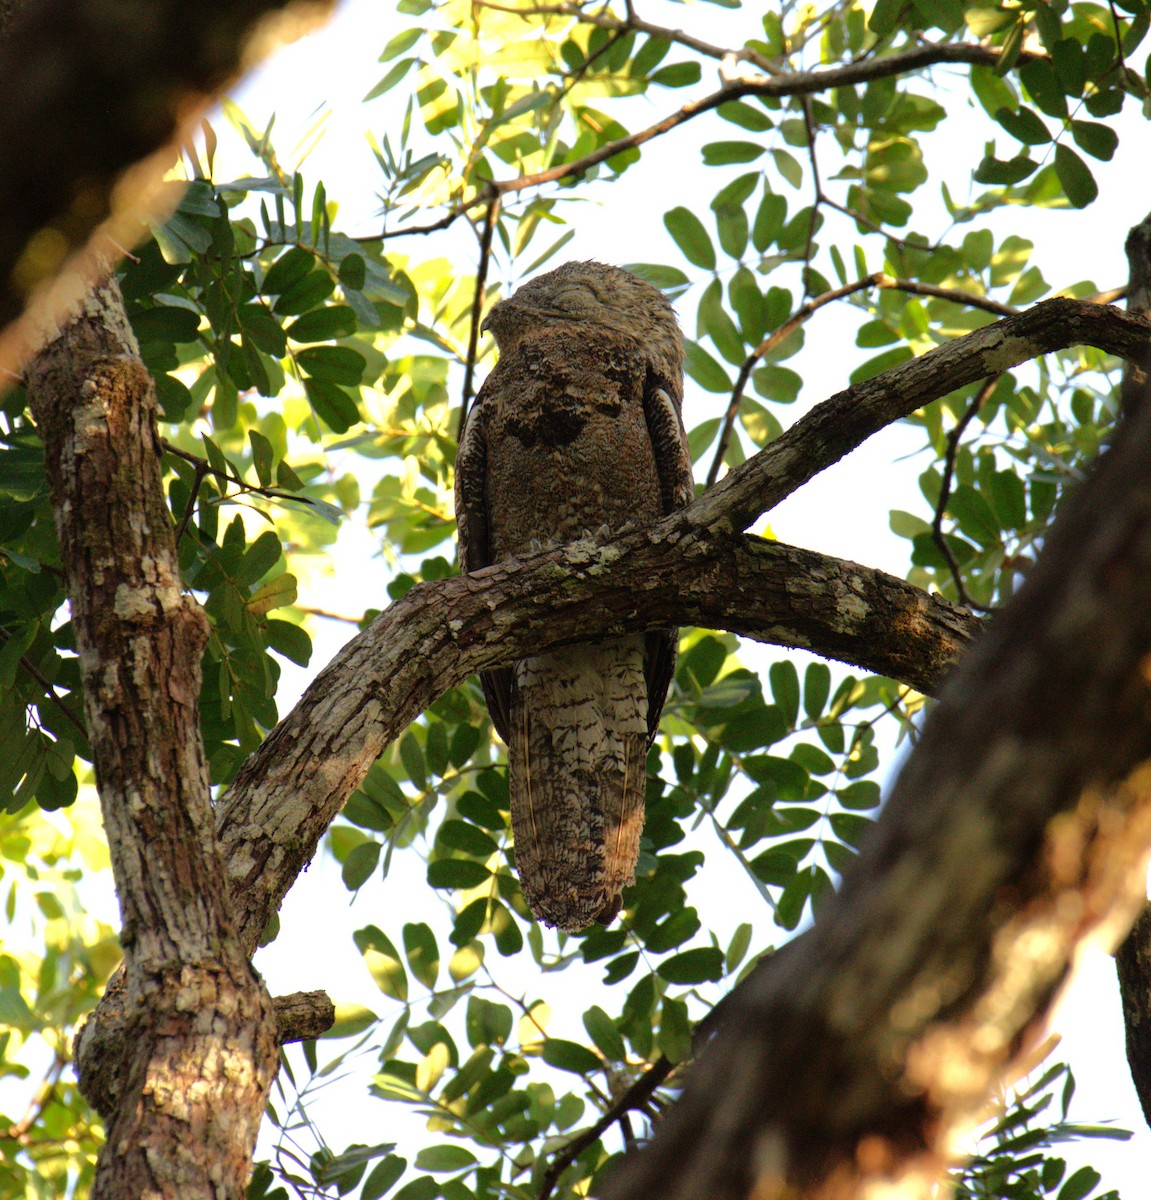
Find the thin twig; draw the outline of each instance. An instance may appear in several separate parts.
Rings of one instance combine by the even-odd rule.
[[[935,510],[932,525],[932,534],[935,544],[946,559],[956,587],[959,602],[974,611],[988,613],[995,611],[993,607],[980,604],[972,599],[966,589],[960,568],[942,530],[942,520],[951,492],[957,454],[965,430],[992,394],[1002,375],[995,375],[986,381],[969,403],[961,418],[947,436],[947,447],[939,498]]]
[[[707,43],[681,30],[656,25],[643,20],[636,15],[630,3],[625,4],[628,15],[625,20],[604,12],[588,13],[576,5],[563,3],[525,6],[498,3],[493,0],[475,0],[476,6],[520,16],[526,20],[538,16],[550,15],[569,16],[581,23],[612,31],[627,32],[639,32],[683,46],[707,57],[723,61],[747,61],[768,74],[778,73],[778,66],[764,56],[749,48],[728,48]]]
[[[623,1121],[629,1111],[642,1111],[658,1087],[662,1085],[677,1065],[662,1056],[638,1079],[591,1125],[556,1152],[543,1175],[538,1200],[549,1200],[561,1176],[586,1148],[593,1144],[617,1121]]]
[[[24,1114],[19,1121],[10,1125],[5,1133],[7,1137],[22,1145],[27,1144],[28,1133],[54,1095],[63,1071],[69,1060],[67,1056],[58,1051],[54,1060],[30,1101]]]
[[[210,469],[210,465],[206,460],[200,459],[194,463],[194,475],[189,496],[181,522],[175,533],[175,541],[178,548],[189,526],[195,511],[199,490],[204,479]]]
[[[37,683],[39,684],[45,695],[74,726],[86,741],[88,736],[87,731],[81,719],[66,703],[55,690],[54,686],[28,658],[22,655],[18,660],[19,667]],[[0,638],[6,643],[12,638],[10,632],[0,626]]]
[[[851,208],[836,201],[825,193],[821,198],[823,203],[839,212],[873,232],[880,234],[902,249],[921,250],[929,249],[933,250],[939,248],[923,240],[916,241],[909,238],[904,238],[894,234],[883,224]]]
[[[716,452],[707,476],[707,486],[715,483],[730,441],[746,385],[756,365],[819,309],[829,303],[870,288],[899,291],[941,299],[1001,316],[1013,315],[1019,310],[994,300],[958,289],[941,287],[912,280],[892,277],[883,272],[875,272],[868,276],[810,299],[762,342],[742,364],[720,429]]]
[[[493,235],[500,208],[500,196],[497,191],[491,195],[485,215],[480,238],[479,259],[476,275],[471,315],[471,322],[460,409],[457,425],[457,439],[462,439],[464,426],[473,394],[473,384],[482,314],[486,291],[486,281],[490,260]]]
[[[811,262],[820,206],[825,199],[822,186],[816,150],[816,140],[817,134],[812,105],[810,96],[803,96],[801,102],[808,153],[813,179],[814,197],[804,250],[802,276],[805,300],[811,297]]]
[[[202,475],[210,475],[239,487],[244,493],[262,496],[269,499],[294,501],[310,506],[314,503],[310,498],[284,489],[251,484],[232,472],[215,468],[204,458],[177,446],[165,438],[161,438],[161,447],[167,452],[191,464],[199,472],[202,466]],[[186,526],[186,521],[181,527],[181,534]]]

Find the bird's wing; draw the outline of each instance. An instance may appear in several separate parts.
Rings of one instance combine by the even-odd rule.
[[[477,396],[466,416],[455,467],[455,503],[459,540],[460,569],[466,574],[492,564],[491,539],[486,491],[487,475],[487,451],[485,385]],[[512,674],[510,666],[480,673],[480,680],[490,716],[501,738],[508,742],[509,704]]]
[[[690,453],[681,415],[681,392],[675,381],[664,379],[650,368],[644,390],[644,407],[646,422],[653,447],[664,516],[694,500],[694,483]],[[678,639],[678,630],[649,632],[646,639],[645,670],[648,698],[647,719],[649,742],[655,738],[667,692],[674,673]]]

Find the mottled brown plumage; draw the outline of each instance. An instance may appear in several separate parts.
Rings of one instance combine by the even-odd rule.
[[[456,505],[462,567],[468,570],[629,522],[649,523],[689,501],[694,492],[681,416],[683,343],[670,305],[661,292],[618,267],[577,261],[540,276],[494,307],[484,326],[495,334],[501,356],[468,415],[456,466]],[[669,630],[562,648],[480,676],[492,719],[509,748],[509,784],[517,865],[524,894],[536,918],[568,931],[611,920],[619,910],[621,889],[633,881],[643,821],[644,766],[674,667],[676,631]]]

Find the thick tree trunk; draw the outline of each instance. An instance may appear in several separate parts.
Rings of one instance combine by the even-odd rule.
[[[121,997],[127,1024],[118,1043],[118,1095],[92,1196],[118,1200],[143,1196],[239,1200],[245,1191],[255,1139],[278,1060],[274,1010],[236,935],[214,825],[198,718],[200,659],[207,637],[207,618],[182,588],[170,515],[164,502],[153,382],[135,352],[115,283],[108,282],[90,296],[85,307],[39,355],[28,377],[29,398],[45,450],[84,683],[85,707],[122,918],[126,971]]]
[[[0,8],[0,95],[0,360],[0,364],[13,370],[27,347],[28,330],[3,329],[17,318],[33,294],[50,282],[70,255],[82,250],[115,204],[135,210],[123,212],[113,232],[119,244],[132,244],[140,234],[140,216],[151,216],[161,204],[154,192],[167,163],[140,171],[133,187],[116,192],[117,181],[135,164],[157,153],[176,157],[178,138],[244,66],[248,38],[260,20],[294,5],[320,16],[333,0],[168,0],[161,4],[135,0],[8,0]]]

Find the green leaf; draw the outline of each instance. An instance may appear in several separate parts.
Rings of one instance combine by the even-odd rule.
[[[1030,145],[1045,144],[1051,140],[1051,135],[1041,118],[1032,110],[1024,105],[1017,111],[1001,107],[995,114],[995,119],[1003,128],[1020,142]]]
[[[584,1026],[595,1045],[609,1062],[624,1062],[628,1056],[624,1040],[611,1017],[600,1006],[593,1006],[583,1014]]]
[[[803,171],[802,167],[796,158],[788,152],[781,149],[773,149],[772,154],[777,170],[792,187],[799,188],[803,181]]]
[[[864,810],[878,807],[881,799],[880,785],[870,780],[857,780],[836,791],[836,795],[840,803],[845,809]]]
[[[1001,537],[999,523],[992,508],[980,493],[970,485],[963,485],[955,489],[948,501],[947,509],[956,520],[961,531],[986,547],[1000,545]]]
[[[384,933],[375,926],[369,926],[354,932],[353,939],[365,960],[365,964],[377,985],[383,993],[401,1001],[407,1001],[407,977],[400,957],[394,946]]]
[[[1067,198],[1076,208],[1084,208],[1093,202],[1098,196],[1098,187],[1090,169],[1080,156],[1062,143],[1056,146],[1054,162],[1056,174]]]
[[[704,390],[715,393],[731,392],[732,384],[727,372],[713,357],[696,342],[685,338],[685,368],[688,375]]]
[[[302,279],[312,268],[314,261],[312,253],[299,247],[292,247],[279,257],[265,275],[262,291],[267,295],[278,295],[286,291]]]
[[[413,975],[429,990],[434,990],[438,976],[439,964],[439,953],[434,933],[428,925],[422,922],[405,924],[403,928],[403,942],[408,965]]]
[[[354,847],[348,854],[344,861],[341,874],[344,885],[350,891],[357,891],[373,875],[379,862],[382,846],[374,840],[367,840]]]
[[[773,244],[783,230],[787,212],[787,203],[784,197],[765,190],[752,227],[752,242],[756,249],[763,253]]]
[[[729,974],[737,968],[745,956],[750,945],[753,931],[751,924],[744,922],[739,925],[732,937],[725,955],[725,973]]]
[[[542,1053],[543,1060],[551,1066],[574,1073],[584,1075],[599,1071],[604,1065],[598,1056],[581,1044],[561,1039],[548,1038],[544,1041]]]
[[[724,141],[705,144],[702,149],[702,155],[705,165],[713,166],[752,162],[763,155],[766,148],[753,142],[739,141]]]
[[[475,1047],[496,1047],[504,1045],[511,1035],[513,1027],[513,1014],[507,1006],[473,995],[468,998],[466,1020],[466,1026],[469,1043]]]
[[[1011,186],[1024,180],[1036,170],[1038,163],[1026,155],[1020,155],[1005,161],[990,155],[983,158],[973,173],[974,181],[981,183],[995,185]]]
[[[650,83],[671,88],[678,88],[698,83],[702,76],[702,70],[699,62],[687,62],[683,63],[671,64],[656,71],[650,76]]]
[[[288,326],[285,332],[291,340],[302,343],[327,341],[353,334],[358,327],[354,311],[346,305],[330,305],[304,314]]]
[[[1073,1173],[1062,1186],[1058,1194],[1057,1200],[1082,1200],[1089,1195],[1100,1181],[1102,1177],[1099,1172],[1089,1166],[1084,1166]]]
[[[1065,94],[1052,63],[1044,59],[1032,59],[1019,68],[1018,74],[1024,86],[1039,108],[1048,116],[1063,119],[1067,117],[1067,106]]]
[[[498,850],[498,844],[487,834],[470,822],[452,819],[443,821],[437,834],[437,840],[449,848],[462,851],[476,857],[487,858]]]
[[[720,979],[723,973],[723,953],[718,947],[704,947],[685,951],[661,962],[656,969],[659,976],[667,982],[682,985],[692,985]]]
[[[273,311],[281,315],[292,315],[301,314],[322,304],[335,289],[335,282],[326,272],[317,269],[310,272],[289,287],[282,293],[273,306]],[[265,280],[265,291],[270,286]]]
[[[705,290],[700,302],[698,313],[698,334],[709,336],[726,360],[734,365],[739,365],[745,357],[744,343],[735,325],[723,305],[723,290],[721,281],[717,278],[712,281]],[[723,372],[724,386],[721,390],[727,390],[727,376]]]
[[[877,0],[867,21],[868,27],[877,37],[885,37],[895,32],[904,8],[903,0]]]
[[[464,1170],[476,1164],[478,1160],[474,1154],[462,1146],[451,1144],[442,1144],[423,1148],[416,1153],[415,1164],[416,1168],[434,1172],[444,1172]]]
[[[261,486],[268,487],[272,485],[272,469],[274,454],[271,443],[262,433],[254,429],[249,429],[248,435],[253,457],[253,464],[256,470]]]
[[[474,860],[456,859],[441,859],[428,864],[427,879],[429,886],[437,888],[469,889],[485,883],[490,877],[491,873],[485,865]]]
[[[687,1004],[682,1000],[668,996],[662,1000],[659,1034],[659,1043],[661,1051],[671,1062],[682,1062],[690,1057],[692,1048],[691,1025],[688,1015]]]
[[[789,660],[784,660],[771,664],[769,670],[769,676],[772,694],[781,711],[788,726],[794,726],[798,718],[800,695],[798,675],[794,664]]]
[[[774,127],[771,119],[762,109],[739,100],[722,103],[716,111],[720,117],[748,131],[763,133]]]
[[[361,1200],[378,1200],[388,1192],[402,1176],[407,1166],[407,1161],[395,1155],[388,1155],[376,1165],[368,1175],[361,1191]]]
[[[235,582],[240,585],[249,585],[254,583],[265,575],[280,559],[282,552],[279,536],[270,530],[266,530],[247,548],[240,566],[234,575]]]
[[[686,207],[677,207],[664,214],[664,223],[676,244],[684,255],[693,265],[710,270],[714,269],[717,261],[714,247],[702,222],[696,214]]]
[[[1118,134],[1109,126],[1094,122],[1075,120],[1071,122],[1072,134],[1077,145],[1092,157],[1105,161],[1110,161],[1118,146]]]
[[[195,342],[199,336],[200,314],[183,307],[159,305],[149,309],[138,309],[130,314],[132,327],[140,342],[159,341],[178,343]]]
[[[306,394],[317,415],[332,430],[337,433],[343,433],[360,420],[360,413],[355,399],[344,389],[324,379],[308,377],[303,380]]]
[[[421,790],[426,790],[427,786],[428,774],[424,754],[419,742],[414,733],[409,730],[401,739],[399,746],[400,757],[409,778],[414,785]]]
[[[344,288],[359,291],[365,287],[366,277],[366,264],[363,255],[356,253],[349,253],[341,260],[338,271],[338,280]]]
[[[311,377],[338,385],[355,386],[360,383],[366,366],[364,356],[354,349],[341,346],[314,346],[296,353],[296,362]]]

